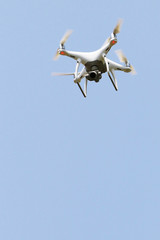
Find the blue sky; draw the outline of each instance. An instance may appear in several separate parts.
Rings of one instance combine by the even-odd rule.
[[[91,239],[112,240],[159,239],[160,235],[160,192],[159,188],[160,184],[159,170],[160,136],[159,90],[160,86],[159,73],[159,42],[160,38],[159,27],[160,17],[159,12],[160,6],[159,1],[103,1],[87,1],[29,0],[25,1],[15,0],[0,0],[0,37],[1,53],[0,109],[1,113],[0,126],[0,239],[7,240],[30,240],[34,239],[61,240],[86,240]],[[114,51],[121,48],[135,68],[138,74],[134,76],[120,72],[116,74],[120,91],[115,90],[105,73],[99,83],[88,83],[88,95],[85,100],[73,81],[72,77],[51,77],[51,72],[74,72],[75,64],[74,60],[61,56],[57,62],[51,60],[66,29],[74,29],[73,33],[66,45],[69,50],[92,51],[98,49],[109,36],[119,18],[124,20],[121,32],[118,36],[118,42],[108,55],[109,58],[118,61]]]

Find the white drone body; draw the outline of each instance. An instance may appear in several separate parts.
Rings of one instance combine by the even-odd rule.
[[[102,74],[107,72],[110,79],[116,91],[118,90],[117,81],[115,77],[114,70],[118,70],[126,72],[130,72],[135,73],[134,69],[133,68],[130,64],[126,57],[123,54],[121,50],[116,51],[117,54],[120,60],[120,61],[125,63],[125,66],[122,65],[110,60],[106,57],[107,54],[113,45],[114,46],[117,42],[117,38],[116,34],[120,32],[120,27],[122,22],[123,21],[119,20],[111,35],[103,45],[101,48],[96,51],[92,52],[81,52],[69,51],[65,49],[64,44],[72,32],[71,30],[67,31],[66,33],[60,42],[60,45],[54,58],[55,60],[61,55],[73,58],[77,61],[76,67],[74,73],[54,73],[51,75],[73,75],[74,77],[74,82],[77,84],[85,98],[87,95],[87,85],[88,81],[93,81],[98,82],[102,78]],[[82,88],[80,84],[82,78],[86,78],[85,79],[84,91]],[[80,64],[84,65],[83,69],[79,73],[79,68]]]

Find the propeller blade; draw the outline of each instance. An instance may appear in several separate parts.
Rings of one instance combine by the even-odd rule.
[[[123,22],[123,20],[121,19],[119,19],[117,24],[113,31],[114,36],[115,35],[119,33],[120,31],[121,26]]]
[[[55,72],[51,73],[51,76],[62,76],[73,75],[74,76],[76,74],[72,73],[53,73]]]
[[[71,34],[72,32],[72,30],[68,30],[63,37],[60,42],[60,47],[61,49]],[[53,60],[57,60],[58,59],[60,55],[58,50],[60,49],[57,49],[55,56],[54,54]]]
[[[56,53],[53,58],[53,60],[57,60],[58,59],[60,55],[59,54],[58,49],[57,49]]]
[[[128,61],[124,54],[123,54],[122,50],[118,49],[120,50],[117,50],[115,51],[120,61],[120,62],[124,62],[126,65],[128,62]]]
[[[130,69],[131,67],[131,73],[132,75],[136,75],[136,72],[133,66],[131,64]]]
[[[127,64],[125,65],[129,64],[129,62],[125,55],[123,54],[122,50],[117,50],[115,51],[120,61],[121,62]],[[131,74],[135,75],[136,73],[136,72],[133,66],[131,64],[130,66],[131,70]]]
[[[74,31],[70,30],[67,30],[67,31],[64,35],[60,42],[61,45],[64,45],[67,40],[72,33]]]

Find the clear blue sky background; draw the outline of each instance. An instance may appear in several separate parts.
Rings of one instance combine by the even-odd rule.
[[[105,0],[94,1],[36,0],[0,0],[0,75],[0,186],[0,239],[5,240],[92,240],[143,240],[160,239],[160,120],[160,97],[159,93],[160,85],[159,68],[160,16],[159,11],[160,5],[158,0],[111,1]],[[66,45],[69,50],[92,51],[98,49],[110,34],[119,18],[123,18],[124,22],[117,43],[107,57],[118,61],[114,51],[121,48],[134,66],[138,74],[134,76],[121,72],[117,73],[119,92],[115,90],[105,73],[99,83],[89,83],[88,90],[88,95],[85,100],[78,88],[73,82],[72,77],[51,77],[51,72],[74,72],[75,62],[62,56],[57,62],[51,60],[66,29],[74,29],[73,33]]]

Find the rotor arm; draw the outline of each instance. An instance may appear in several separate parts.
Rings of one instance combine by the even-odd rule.
[[[112,70],[114,70],[112,71],[117,70],[125,72],[131,72],[131,67],[127,66],[124,66],[120,64],[115,62],[108,59],[109,68],[110,72]]]
[[[120,29],[122,24],[122,19],[119,19],[117,23],[117,24],[113,30],[113,31],[108,39],[106,40],[101,49],[102,49],[102,53],[104,52],[106,54],[108,53],[112,46],[114,46],[117,42],[117,34],[120,33]]]
[[[109,37],[101,48],[101,52],[105,54],[107,54],[110,50],[117,42],[117,37],[115,36],[111,37],[113,38]]]

